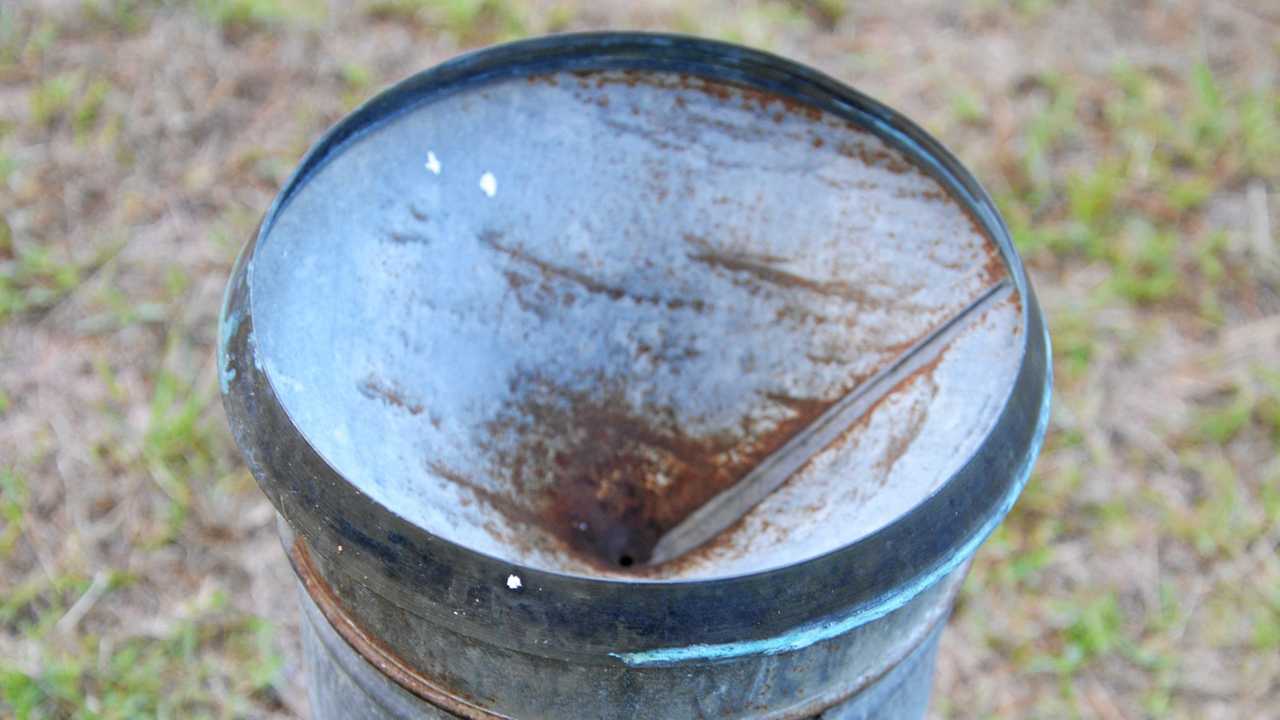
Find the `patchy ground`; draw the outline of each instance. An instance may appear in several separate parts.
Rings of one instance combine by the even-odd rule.
[[[760,45],[816,65],[921,120],[958,152],[997,196],[1027,261],[1054,333],[1058,392],[1050,439],[1031,485],[1007,523],[980,553],[943,647],[933,712],[939,717],[1253,718],[1274,715],[1280,699],[1280,173],[1280,7],[1264,0],[871,2],[674,3],[374,0],[350,4],[313,0],[49,0],[0,4],[0,717],[292,717],[304,714],[290,574],[273,534],[273,512],[237,459],[217,398],[212,348],[220,293],[234,255],[299,157],[322,130],[383,85],[470,47],[524,34],[609,26],[673,29]]]

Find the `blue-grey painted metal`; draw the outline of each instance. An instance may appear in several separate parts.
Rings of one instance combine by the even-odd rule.
[[[350,720],[421,720],[458,717],[415,695],[380,672],[336,633],[305,590],[299,590],[299,602],[302,607],[302,633],[309,684],[309,699],[314,717]],[[919,718],[924,716],[931,693],[937,647],[945,623],[940,622],[904,658],[886,658],[892,662],[885,674],[867,685],[863,691],[807,716],[824,720],[882,720],[886,718]],[[656,705],[639,710],[635,717],[678,717],[686,704],[670,696]],[[590,717],[566,708],[566,718]]]
[[[225,407],[248,465],[281,515],[282,536],[300,578],[315,717],[917,718],[927,702],[937,639],[972,554],[1009,511],[1031,472],[1049,417],[1049,341],[1035,296],[991,199],[953,156],[906,118],[828,77],[774,56],[726,44],[669,35],[610,33],[538,38],[472,53],[394,85],[340,122],[306,156],[237,260],[224,300],[218,359]],[[838,402],[874,393],[760,496],[733,502],[728,530],[650,562],[664,537],[828,417]]]

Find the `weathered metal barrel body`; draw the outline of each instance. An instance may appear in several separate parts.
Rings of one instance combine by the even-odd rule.
[[[236,262],[224,305],[219,350],[224,405],[247,463],[281,515],[281,533],[298,577],[315,718],[808,718],[921,717],[928,700],[936,644],[971,556],[1009,510],[1026,481],[1048,423],[1049,341],[1035,297],[990,198],[949,153],[904,117],[827,77],[773,56],[715,42],[652,34],[586,34],[525,41],[470,54],[399,83],[341,121],[307,155]],[[725,530],[669,559],[656,550],[673,530],[714,503],[738,508]],[[752,473],[816,437],[783,478],[743,502]]]

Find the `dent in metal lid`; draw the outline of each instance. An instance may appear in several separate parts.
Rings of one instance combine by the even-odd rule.
[[[430,99],[362,133],[315,170],[281,208],[255,251],[251,278],[257,352],[278,398],[309,443],[344,477],[390,510],[436,536],[513,563],[576,575],[700,579],[738,575],[787,565],[844,546],[886,525],[924,499],[966,462],[991,430],[1010,392],[1022,358],[1022,311],[998,248],[936,180],[874,134],[835,115],[751,88],[664,71],[600,71],[496,79]],[[644,564],[661,536],[746,475],[933,333],[956,324],[926,363],[879,389],[863,411],[730,528],[686,555],[655,567]]]

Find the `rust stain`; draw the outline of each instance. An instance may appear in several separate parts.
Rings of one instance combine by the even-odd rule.
[[[949,344],[932,360],[902,380],[886,398],[912,385],[917,381],[926,382],[929,387],[927,398],[914,400],[906,415],[904,427],[896,428],[890,435],[884,453],[876,462],[874,466],[879,472],[877,487],[884,487],[892,470],[918,437],[929,415],[929,406],[937,394],[939,387],[933,376],[936,369],[951,347]]]
[[[861,179],[849,179],[833,177],[826,173],[822,172],[815,172],[813,177],[827,185],[838,190],[849,191],[875,191],[879,189],[879,184],[873,180]]]
[[[1010,273],[1003,254],[999,247],[990,236],[974,212],[968,207],[960,206],[974,234],[988,240],[980,245],[983,254],[980,260],[981,267],[980,276],[987,287],[992,287],[1009,278]],[[1018,310],[1021,311],[1021,297],[1019,293],[1013,291],[1011,295]]]
[[[504,272],[504,275],[507,280],[509,287],[514,290],[519,290],[529,283],[529,278],[526,277],[516,272],[508,270]]]
[[[882,487],[896,463],[904,456],[921,432],[928,417],[928,409],[939,388],[934,376],[936,369],[955,343],[954,338],[936,357],[902,379],[873,403],[864,414],[840,435],[830,446],[842,446],[856,441],[855,436],[865,433],[872,418],[886,402],[917,382],[927,382],[930,387],[927,398],[913,403],[904,426],[892,432],[883,455],[872,465],[877,471],[875,476],[867,480],[868,487]],[[752,513],[748,512],[708,542],[662,565],[642,568],[635,574],[653,577],[676,575],[705,564],[715,556],[743,548],[737,537],[743,532]],[[811,400],[778,396],[773,396],[777,401],[820,414],[830,403],[814,404]],[[766,532],[772,533],[774,542],[786,542],[785,529],[765,519],[761,522]],[[804,474],[811,463],[811,458],[782,484],[785,486]],[[805,509],[810,515],[819,512],[818,505]],[[902,344],[902,351],[916,341],[908,341]],[[894,358],[901,353],[893,353]]]
[[[894,188],[893,195],[898,198],[915,199],[919,199],[931,202],[945,203],[952,202],[952,197],[940,189],[920,189]]]
[[[519,263],[533,267],[545,278],[552,278],[570,282],[593,294],[602,295],[616,301],[626,298],[639,304],[649,304],[663,306],[674,310],[689,306],[700,313],[712,306],[700,299],[670,298],[633,292],[625,288],[603,282],[579,270],[553,263],[535,256],[519,248],[506,245],[500,242],[504,234],[490,230],[479,233],[481,243]],[[526,286],[523,278],[513,273],[507,273],[508,283],[517,293]]]
[[[855,159],[868,166],[879,167],[896,174],[905,174],[913,172],[921,172],[914,164],[902,154],[885,149],[869,147],[865,143],[847,142],[839,142],[836,147],[838,153],[851,159]],[[856,128],[864,133],[864,128]]]
[[[736,94],[744,108],[758,107],[760,111],[766,112],[775,104],[780,105],[786,113],[803,116],[813,121],[820,121],[825,114],[822,109],[786,96],[769,92],[743,84],[689,74],[628,69],[620,70],[577,70],[569,72],[579,79],[579,85],[584,88],[593,86],[598,89],[613,85],[634,87],[641,84],[661,89],[695,91],[721,101],[732,101]],[[677,95],[674,103],[683,109],[687,102]],[[539,81],[531,76],[530,83]]]
[[[325,620],[354,651],[398,685],[415,696],[452,714],[471,720],[513,720],[507,716],[480,707],[470,695],[453,688],[447,688],[437,679],[427,677],[414,668],[381,640],[361,627],[345,608],[332,589],[317,570],[304,542],[299,536],[288,554],[292,564],[308,595],[315,603]]]
[[[602,379],[592,391],[562,388],[535,373],[519,379],[518,401],[490,424],[482,444],[491,453],[493,473],[510,476],[512,484],[532,491],[512,499],[481,489],[475,494],[510,519],[543,528],[586,563],[612,571],[650,572],[644,566],[659,538],[696,509],[734,483],[824,411],[831,401],[777,396],[771,399],[791,412],[787,418],[767,428],[742,427],[740,432],[693,437],[677,426],[674,410],[656,406],[632,412],[618,384]],[[477,489],[464,478],[450,477],[469,488]]]
[[[827,296],[834,296],[852,301],[865,308],[877,308],[884,307],[886,303],[845,282],[830,280],[816,280],[785,271],[761,262],[750,256],[711,252],[702,252],[689,255],[691,260],[737,273],[743,273],[763,283],[789,289],[799,289]],[[895,303],[895,307],[907,307],[902,303]]]
[[[685,145],[672,139],[664,138],[659,130],[644,125],[630,124],[611,116],[604,116],[599,120],[602,124],[621,134],[631,134],[648,142],[658,149],[680,152],[687,150]]]
[[[427,244],[431,242],[429,238],[424,235],[417,233],[408,233],[396,231],[391,231],[387,233],[387,239],[394,243],[403,245],[412,243]]]
[[[989,241],[982,244],[981,249],[983,256],[981,260],[981,276],[987,287],[993,286],[1009,278],[1010,276],[1009,268],[999,247],[993,241]],[[966,210],[966,214],[973,226],[976,232],[986,237],[979,224],[970,212]],[[1020,310],[1021,304],[1021,298],[1018,292],[1011,293]]]
[[[889,307],[904,313],[926,312],[928,308],[904,298],[916,288],[904,286],[894,288],[894,297],[888,300],[877,297],[848,282],[837,280],[818,280],[786,271],[772,266],[789,262],[787,258],[757,253],[718,251],[706,238],[686,232],[682,238],[698,251],[687,255],[692,260],[726,271],[737,278],[735,283],[757,292],[765,285],[792,290],[799,290],[850,301],[858,305],[860,309],[883,309]],[[778,319],[812,317],[819,325],[834,319],[808,308],[788,306],[780,309]],[[857,326],[857,317],[846,313],[834,320],[845,326]]]
[[[982,268],[982,275],[985,285],[990,286],[997,284],[1009,276],[1008,269],[1003,256],[999,249],[994,244],[988,243],[983,246],[985,257]]]
[[[392,383],[385,382],[371,374],[357,385],[358,391],[366,397],[383,401],[390,405],[403,409],[413,415],[419,415],[424,411],[424,407],[420,404],[408,401],[405,397],[402,390]]]
[[[503,495],[495,492],[438,461],[429,461],[426,466],[434,474],[468,490],[472,495],[509,519],[532,525],[537,525],[539,518],[518,503]]]

